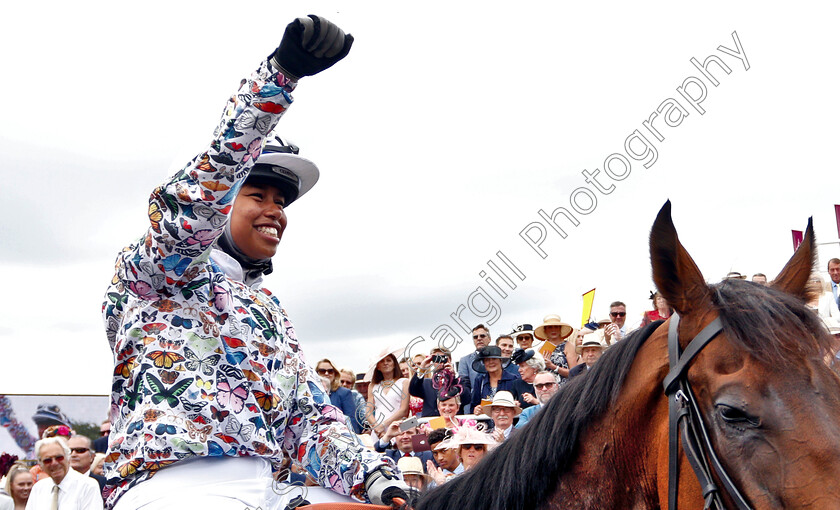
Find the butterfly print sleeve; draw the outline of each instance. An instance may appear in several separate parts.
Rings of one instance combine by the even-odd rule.
[[[236,195],[262,148],[262,143],[292,101],[290,94],[295,85],[264,61],[247,82],[229,99],[210,145],[166,182],[152,191],[147,212],[150,225],[144,236],[135,244],[123,251],[117,259],[116,275],[129,292],[143,299],[154,300],[173,297],[195,277],[207,262],[212,245],[224,231]]]

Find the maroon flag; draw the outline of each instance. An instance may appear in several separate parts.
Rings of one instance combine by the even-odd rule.
[[[835,212],[838,229],[838,237],[840,237],[840,205],[835,204]]]
[[[792,231],[792,236],[793,240],[794,250],[796,250],[803,241],[803,231],[793,230]]]

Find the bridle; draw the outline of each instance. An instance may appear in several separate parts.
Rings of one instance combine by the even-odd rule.
[[[680,349],[678,335],[679,315],[675,313],[671,315],[668,336],[668,344],[670,371],[663,383],[664,389],[669,401],[669,481],[668,510],[677,510],[679,475],[679,459],[680,437],[684,452],[700,484],[705,502],[704,510],[725,508],[718,488],[712,476],[711,465],[718,477],[724,489],[730,497],[738,510],[750,510],[751,508],[724,469],[715,453],[707,430],[702,418],[698,404],[687,378],[687,370],[696,355],[723,330],[723,326],[719,317],[709,323],[689,344],[683,353]]]

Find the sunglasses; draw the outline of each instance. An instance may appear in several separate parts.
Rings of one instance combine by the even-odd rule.
[[[340,384],[348,387],[352,387],[353,386],[355,381],[347,380],[342,380],[341,379]]]
[[[472,449],[478,451],[482,451],[485,449],[485,445],[481,444],[463,444],[461,445],[463,449],[468,450]]]
[[[70,448],[71,452],[77,453],[78,454],[82,454],[87,452],[91,450],[88,448],[77,447],[75,448]]]
[[[554,382],[549,382],[545,383],[542,383],[534,384],[534,388],[538,390],[541,390],[550,388],[556,385],[558,383]]]
[[[613,317],[624,317],[626,316],[626,312],[610,312],[610,316]]]
[[[520,335],[516,337],[517,342],[518,341],[522,341],[531,340],[534,338],[530,335]]]
[[[317,369],[317,373],[320,375],[331,375],[335,374],[335,370],[331,369],[319,369],[321,368]]]
[[[43,465],[49,465],[54,461],[58,462],[59,463],[63,462],[65,460],[65,456],[63,455],[53,457],[45,458],[40,461]]]
[[[106,436],[109,435],[110,431],[110,429],[108,430],[104,430],[100,431],[100,435],[102,436]]]
[[[473,339],[486,338],[489,336],[486,334],[476,334],[478,335],[473,335]]]

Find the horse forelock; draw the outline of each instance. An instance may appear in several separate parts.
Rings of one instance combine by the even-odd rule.
[[[801,299],[776,289],[741,280],[730,279],[711,286],[713,303],[719,315],[728,339],[738,348],[764,364],[790,367],[792,359],[822,359],[831,349],[832,339],[818,314],[806,306]]]

